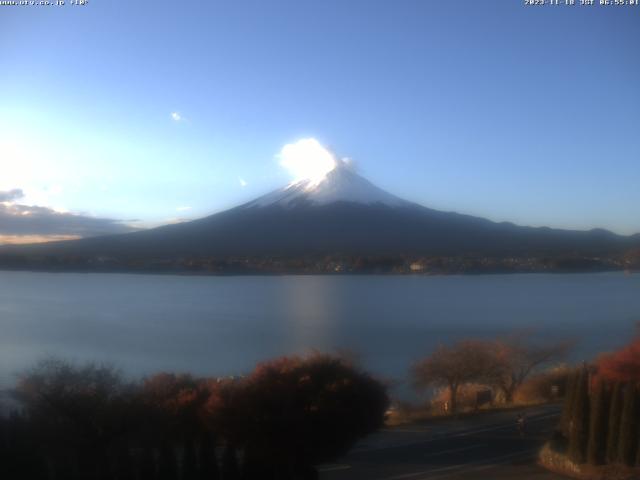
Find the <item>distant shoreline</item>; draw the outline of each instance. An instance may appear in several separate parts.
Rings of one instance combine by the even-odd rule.
[[[301,256],[268,255],[258,256],[209,256],[185,255],[181,256],[121,255],[62,255],[50,253],[46,254],[0,254],[0,270],[15,271],[167,274],[200,276],[281,275],[365,275],[370,274],[393,275],[474,275],[530,273],[589,273],[619,271],[640,271],[640,255],[630,254],[613,254],[603,255],[570,253],[564,254],[521,254],[517,255],[497,254],[486,256],[475,254],[422,256],[415,254],[313,254]]]
[[[349,272],[301,271],[280,271],[276,272],[262,271],[240,271],[208,272],[184,270],[159,270],[127,269],[113,270],[91,269],[11,268],[0,266],[0,272],[17,272],[63,274],[67,273],[82,274],[115,274],[138,275],[184,276],[195,277],[271,277],[294,276],[314,276],[341,277],[350,276],[354,277],[363,276],[439,277],[456,276],[478,276],[551,274],[555,275],[613,273],[627,273],[628,275],[639,274],[640,270],[610,269],[584,269],[526,270],[466,271],[436,272],[395,272],[383,271]]]

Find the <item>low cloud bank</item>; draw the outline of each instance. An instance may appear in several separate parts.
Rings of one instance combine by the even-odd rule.
[[[15,202],[24,196],[22,189],[13,189],[6,191],[0,191],[0,243],[23,243],[20,237],[38,237],[42,239],[49,237],[53,240],[64,238],[76,238],[125,233],[137,230],[119,219],[93,217],[91,216],[66,212],[59,212],[48,207],[23,205]]]

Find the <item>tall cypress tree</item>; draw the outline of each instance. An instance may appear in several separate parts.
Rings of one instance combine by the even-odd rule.
[[[571,460],[577,464],[586,462],[586,452],[589,430],[589,406],[588,383],[588,373],[586,368],[581,370],[574,388],[575,392],[574,395],[572,413],[569,428],[569,448],[568,453]]]
[[[637,390],[634,384],[629,383],[625,387],[620,429],[618,452],[619,461],[628,466],[634,466],[637,448],[638,410],[638,405]]]
[[[137,459],[136,465],[137,467],[136,469],[138,473],[137,477],[141,479],[155,479],[156,477],[157,466],[155,456],[155,450],[148,446],[145,446],[140,453]]]
[[[117,451],[116,462],[116,473],[115,478],[118,480],[132,480],[135,478],[134,473],[134,469],[133,462],[129,448],[126,443],[119,446]]]
[[[606,459],[607,463],[615,463],[618,459],[618,450],[621,414],[622,410],[622,385],[620,382],[616,382],[613,387],[610,401],[609,412],[607,438],[607,448]]]
[[[252,448],[248,447],[244,452],[242,471],[242,480],[269,480],[275,478],[279,480],[290,480],[289,472],[281,472],[277,475],[275,475],[275,466],[272,458],[266,459]]]
[[[564,436],[568,438],[569,436],[569,425],[570,425],[573,408],[573,401],[575,397],[575,390],[578,371],[574,370],[569,374],[565,388],[563,406],[562,414],[560,422],[560,429]]]
[[[608,414],[607,402],[608,392],[604,381],[600,380],[597,384],[594,392],[591,398],[591,407],[589,427],[589,438],[587,452],[587,462],[594,465],[599,465],[604,463],[606,455],[607,426]]]
[[[187,438],[184,443],[181,469],[182,473],[181,478],[183,480],[197,480],[198,470],[195,442],[192,438]]]
[[[203,433],[200,441],[199,456],[199,480],[220,480],[220,475],[219,468],[215,448],[215,442],[211,435],[207,432]]]
[[[160,445],[158,459],[158,480],[176,480],[178,476],[177,458],[173,446],[168,441],[164,440]]]
[[[227,444],[223,450],[222,463],[222,476],[223,480],[238,480],[241,478],[240,473],[236,451],[235,447],[231,444]]]

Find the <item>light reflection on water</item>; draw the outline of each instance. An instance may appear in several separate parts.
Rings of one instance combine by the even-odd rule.
[[[438,344],[473,336],[487,337],[523,328],[535,328],[541,337],[573,337],[580,340],[573,359],[590,358],[596,351],[610,349],[624,343],[634,331],[634,321],[640,320],[640,275],[606,274],[457,276],[439,277],[411,276],[288,276],[266,277],[205,277],[99,274],[58,274],[0,271],[0,384],[12,384],[13,375],[49,353],[79,360],[108,361],[135,375],[161,370],[188,371],[204,375],[239,374],[250,370],[257,361],[280,355],[314,350],[327,351],[348,350],[358,354],[364,366],[381,376],[403,379],[410,364]]]

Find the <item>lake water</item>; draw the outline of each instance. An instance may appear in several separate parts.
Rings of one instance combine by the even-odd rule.
[[[640,275],[625,276],[621,273],[559,275],[547,274],[466,276],[295,276],[227,277],[9,272],[0,272],[0,382],[5,385],[13,383],[14,375],[48,354],[79,360],[108,361],[135,375],[163,370],[191,372],[204,375],[226,375],[246,373],[258,361],[281,355],[316,350],[325,351],[349,350],[358,354],[363,365],[378,375],[402,380],[412,362],[430,352],[437,344],[468,337],[489,337],[520,329],[531,329],[538,336],[550,338],[573,337],[579,342],[572,355],[574,360],[590,358],[594,353],[623,345],[635,332],[634,322],[640,319]]]

